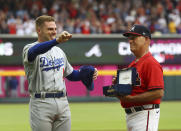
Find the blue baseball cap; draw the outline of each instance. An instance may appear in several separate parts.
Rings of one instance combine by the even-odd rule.
[[[91,91],[94,90],[94,85],[93,76],[95,69],[93,66],[89,65],[84,65],[80,67],[80,78],[83,84],[85,85],[87,89]]]
[[[151,35],[150,30],[146,27],[142,25],[134,25],[130,30],[130,31],[124,33],[123,36],[128,37],[130,37],[130,35],[135,35],[149,37],[151,40]]]

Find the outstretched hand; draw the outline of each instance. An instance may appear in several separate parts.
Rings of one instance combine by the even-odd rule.
[[[67,31],[63,31],[61,34],[60,33],[56,39],[57,42],[60,43],[65,42],[72,38],[72,34],[68,33]]]

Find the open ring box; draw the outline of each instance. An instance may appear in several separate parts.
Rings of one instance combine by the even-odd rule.
[[[133,67],[129,68],[121,69],[117,70],[117,76],[116,83],[115,85],[105,86],[103,88],[103,94],[106,96],[115,97],[113,96],[118,96],[127,95],[131,94],[132,90],[132,86],[136,84],[136,74],[137,72],[135,67]]]

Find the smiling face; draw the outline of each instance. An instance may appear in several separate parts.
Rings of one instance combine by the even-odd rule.
[[[52,40],[56,38],[57,29],[56,25],[54,21],[46,21],[39,27],[37,27],[38,38],[39,42],[42,42]]]
[[[150,39],[147,37],[135,35],[130,35],[128,38],[130,45],[130,49],[133,54],[134,52],[134,55],[138,58],[142,57],[147,51],[148,53],[149,47]]]
[[[43,42],[55,39],[56,37],[57,30],[55,22],[55,19],[51,16],[44,15],[37,17],[37,19],[35,21],[36,27],[36,31],[38,35],[38,40],[39,42]]]

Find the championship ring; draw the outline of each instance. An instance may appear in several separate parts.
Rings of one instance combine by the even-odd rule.
[[[132,68],[127,68],[118,70],[117,73],[117,83],[115,84],[122,84],[125,85],[123,84],[127,85],[127,84],[131,85],[135,85],[136,83],[136,68],[134,67],[130,67]]]
[[[132,86],[136,84],[136,68],[134,67],[130,67],[132,68],[121,69],[117,70],[117,77],[116,84],[114,85],[108,86],[104,86],[103,89],[103,94],[106,96],[114,97],[117,96],[127,95],[131,94],[132,90]]]

